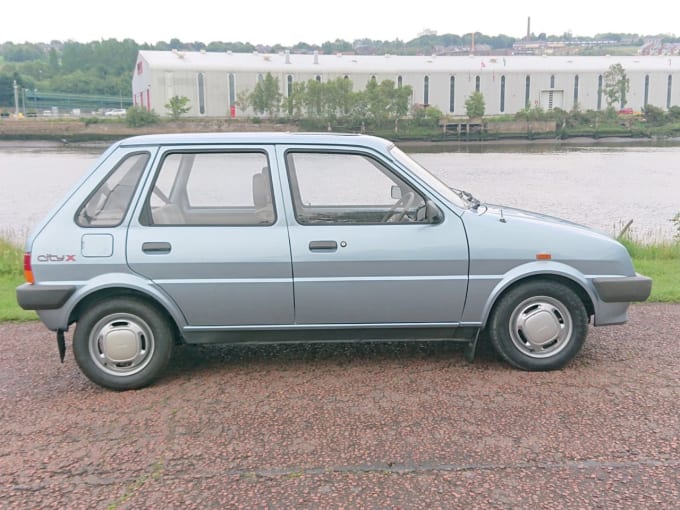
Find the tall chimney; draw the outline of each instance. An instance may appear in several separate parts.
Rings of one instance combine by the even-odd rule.
[[[531,23],[531,19],[529,15],[527,22],[527,32],[526,39],[529,40],[531,35],[531,31],[530,27]]]

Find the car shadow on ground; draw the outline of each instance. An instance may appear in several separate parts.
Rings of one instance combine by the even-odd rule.
[[[465,357],[466,343],[451,341],[418,341],[404,342],[384,341],[309,343],[215,345],[177,345],[163,378],[184,375],[198,375],[216,370],[253,367],[284,365],[288,368],[329,364],[339,366],[354,364],[372,364],[429,360],[435,362],[446,361],[455,366],[461,366],[469,364]],[[489,343],[480,339],[473,364],[479,364],[483,366],[504,366]]]

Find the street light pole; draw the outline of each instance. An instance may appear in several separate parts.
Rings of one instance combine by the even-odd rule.
[[[18,92],[18,86],[16,80],[14,80],[13,83],[14,92],[15,110],[15,115],[17,118],[19,113]]]

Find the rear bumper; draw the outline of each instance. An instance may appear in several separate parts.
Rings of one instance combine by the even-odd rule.
[[[636,276],[626,277],[610,277],[594,278],[592,281],[596,289],[601,300],[606,303],[645,301],[650,296],[652,285],[652,279],[642,275],[637,274]]]
[[[48,310],[57,309],[63,306],[69,298],[76,290],[76,286],[30,284],[26,283],[16,288],[17,299],[19,306],[26,310]]]

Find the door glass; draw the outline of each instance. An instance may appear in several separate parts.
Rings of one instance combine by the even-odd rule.
[[[397,176],[380,162],[366,155],[354,153],[298,152],[287,152],[286,160],[297,222],[304,224],[364,224],[425,222],[425,200],[415,189]]]
[[[273,225],[275,218],[271,179],[267,155],[259,152],[232,152],[224,153],[214,152],[196,153],[196,152],[169,153],[164,159],[147,203],[148,225],[218,225],[225,226],[248,225]]]

